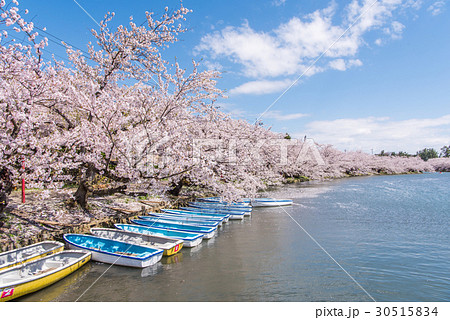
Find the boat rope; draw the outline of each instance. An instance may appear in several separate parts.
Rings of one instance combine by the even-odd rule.
[[[340,263],[329,254],[329,253],[305,228],[295,219],[281,206],[279,206],[297,225],[300,229],[302,229],[309,238],[327,255],[334,263],[338,265],[357,286],[362,289],[362,290],[373,302],[377,302],[359,282],[344,269]]]
[[[127,254],[129,249],[134,245],[132,244],[130,244],[130,246],[110,265],[98,278],[94,280],[90,286],[74,301],[77,302],[96,284],[94,283],[97,283],[103,276],[103,275],[107,273],[112,266],[114,266],[117,261],[123,256]],[[152,225],[147,227],[148,229],[160,219],[159,217],[156,221],[154,221]],[[180,197],[174,200],[177,201]]]

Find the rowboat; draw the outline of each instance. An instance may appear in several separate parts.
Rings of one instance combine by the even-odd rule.
[[[190,206],[188,207],[182,207],[179,209],[198,213],[199,212],[207,214],[218,214],[223,215],[221,214],[226,214],[230,215],[230,219],[234,220],[236,219],[240,219],[239,217],[243,218],[247,212],[248,211],[234,210],[227,210],[227,209],[208,207],[210,208],[204,207],[199,207]]]
[[[205,214],[199,213],[201,214],[196,214],[195,212],[191,212],[186,210],[170,209],[162,209],[163,213],[167,215],[178,217],[185,217],[194,219],[200,219],[210,221],[215,221],[220,222],[219,226],[224,223],[227,222],[230,217],[230,215],[216,215],[212,214],[212,215]]]
[[[224,211],[230,214],[238,214],[242,212],[244,212],[244,216],[249,216],[251,215],[252,207],[231,207],[219,204],[202,202],[189,202],[189,207],[202,209],[217,210]]]
[[[256,198],[251,200],[251,203],[252,207],[275,207],[291,205],[293,204],[293,200],[289,199],[284,199],[264,198]]]
[[[163,222],[182,224],[186,224],[200,226],[214,227],[218,227],[222,224],[221,223],[220,221],[208,221],[200,219],[196,219],[180,216],[173,215],[169,214],[151,214],[147,216],[138,216],[139,219]]]
[[[186,207],[182,207],[178,209],[162,209],[163,212],[173,214],[194,215],[194,216],[207,217],[210,219],[213,218],[223,219],[223,222],[227,222],[231,218],[231,214],[219,211],[198,208]]]
[[[210,219],[204,218],[200,216],[195,217],[179,215],[180,214],[162,213],[149,213],[149,215],[147,216],[139,216],[139,218],[144,219],[149,218],[147,217],[156,218],[167,220],[182,221],[190,224],[208,226],[215,227],[219,227],[222,225],[223,219]]]
[[[91,254],[82,251],[68,250],[58,252],[54,254],[37,259],[27,263],[6,269],[0,272],[0,301],[8,301],[39,290],[48,286],[58,281],[77,270],[91,259]]]
[[[59,242],[53,241],[44,241],[32,245],[9,251],[0,254],[0,271],[20,264],[28,262],[62,251],[64,248],[64,244]]]
[[[276,207],[281,206],[292,205],[293,201],[294,200],[288,199],[287,199],[265,198],[245,198],[240,202],[238,202],[238,204],[242,204],[244,203],[249,204],[253,207]],[[198,199],[204,202],[211,203],[225,203],[223,202],[222,202],[220,197],[212,197],[208,198],[204,198]]]
[[[215,222],[219,222],[219,226],[222,223],[226,222],[229,218],[229,214],[226,215],[222,214],[191,214],[185,210],[173,209],[162,209],[162,213],[152,213],[149,215],[163,215],[169,217],[178,217],[190,218],[194,220],[208,221]]]
[[[64,239],[68,244],[70,249],[78,249],[92,253],[92,260],[105,263],[133,267],[144,268],[158,262],[163,257],[163,250],[136,245],[130,243],[102,238],[95,236],[80,234],[64,234]]]
[[[180,224],[164,222],[155,221],[138,219],[132,219],[131,222],[140,225],[156,227],[168,230],[179,231],[199,233],[203,234],[203,239],[209,239],[214,236],[216,231],[216,227],[207,227],[197,226],[185,224],[184,225]]]
[[[193,207],[208,208],[214,208],[228,210],[248,211],[252,211],[252,207],[248,204],[232,204],[217,202],[208,202],[195,201],[191,202],[188,202],[189,206]]]
[[[208,197],[204,198],[200,198],[198,199],[199,201],[210,202],[218,202],[222,201],[220,197]]]
[[[154,236],[158,236],[167,237],[172,239],[183,240],[184,242],[184,247],[190,247],[188,248],[194,247],[198,245],[202,242],[203,238],[203,234],[197,233],[193,233],[178,231],[164,229],[160,228],[145,226],[126,224],[115,224],[115,227],[121,230],[123,230],[143,234]]]
[[[212,203],[219,203],[224,205],[239,206],[243,206],[247,207],[250,206],[250,201],[246,200],[244,200],[236,202],[227,202],[222,200],[222,198],[218,197],[209,197],[207,198],[200,198],[197,200],[201,202]]]
[[[165,256],[169,256],[175,254],[179,252],[183,246],[183,240],[176,240],[165,237],[147,235],[138,233],[115,229],[105,228],[91,228],[90,231],[93,235],[103,238],[131,243],[138,245],[150,247],[156,249],[160,249],[164,251],[163,254]]]

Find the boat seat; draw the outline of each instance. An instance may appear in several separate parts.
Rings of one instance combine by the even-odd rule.
[[[10,277],[5,277],[1,279],[0,280],[0,284],[3,283],[5,284],[13,282],[22,279],[16,276],[8,276]]]
[[[61,261],[48,261],[47,263],[46,261],[46,266],[50,268],[58,268],[64,265],[65,264]]]
[[[51,268],[38,271],[34,273],[35,276],[40,275],[51,272],[52,271],[57,269],[57,267],[51,267]]]
[[[24,277],[32,275],[33,273],[30,269],[26,268],[28,269],[21,269],[19,272],[19,274],[20,278],[24,278]]]

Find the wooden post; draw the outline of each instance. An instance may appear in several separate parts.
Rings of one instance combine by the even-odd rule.
[[[22,167],[23,171],[22,182],[22,203],[25,203],[25,178],[24,180],[25,169],[24,160],[22,160]]]

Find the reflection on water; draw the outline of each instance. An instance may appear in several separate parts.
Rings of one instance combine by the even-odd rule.
[[[176,254],[171,256],[164,256],[161,261],[164,264],[172,264],[181,263],[183,260],[183,252],[180,252]]]
[[[20,301],[24,302],[29,301],[40,301],[44,302],[57,301],[59,297],[60,297],[69,292],[72,292],[85,277],[90,271],[92,267],[92,263],[88,263],[73,273],[52,285],[37,292],[32,294],[21,297],[14,301]]]
[[[298,185],[291,185],[271,191],[270,196],[294,199],[294,205],[286,208],[259,208],[242,221],[230,221],[220,228],[217,236],[195,248],[184,248],[175,256],[165,257],[156,265],[142,270],[117,266],[113,266],[105,273],[109,265],[93,263],[49,288],[23,298],[22,301],[75,301],[95,280],[100,279],[81,297],[80,301],[370,301],[369,297],[292,221],[291,216],[319,243],[378,301],[446,301],[450,295],[450,252],[449,248],[450,174],[367,177]]]

